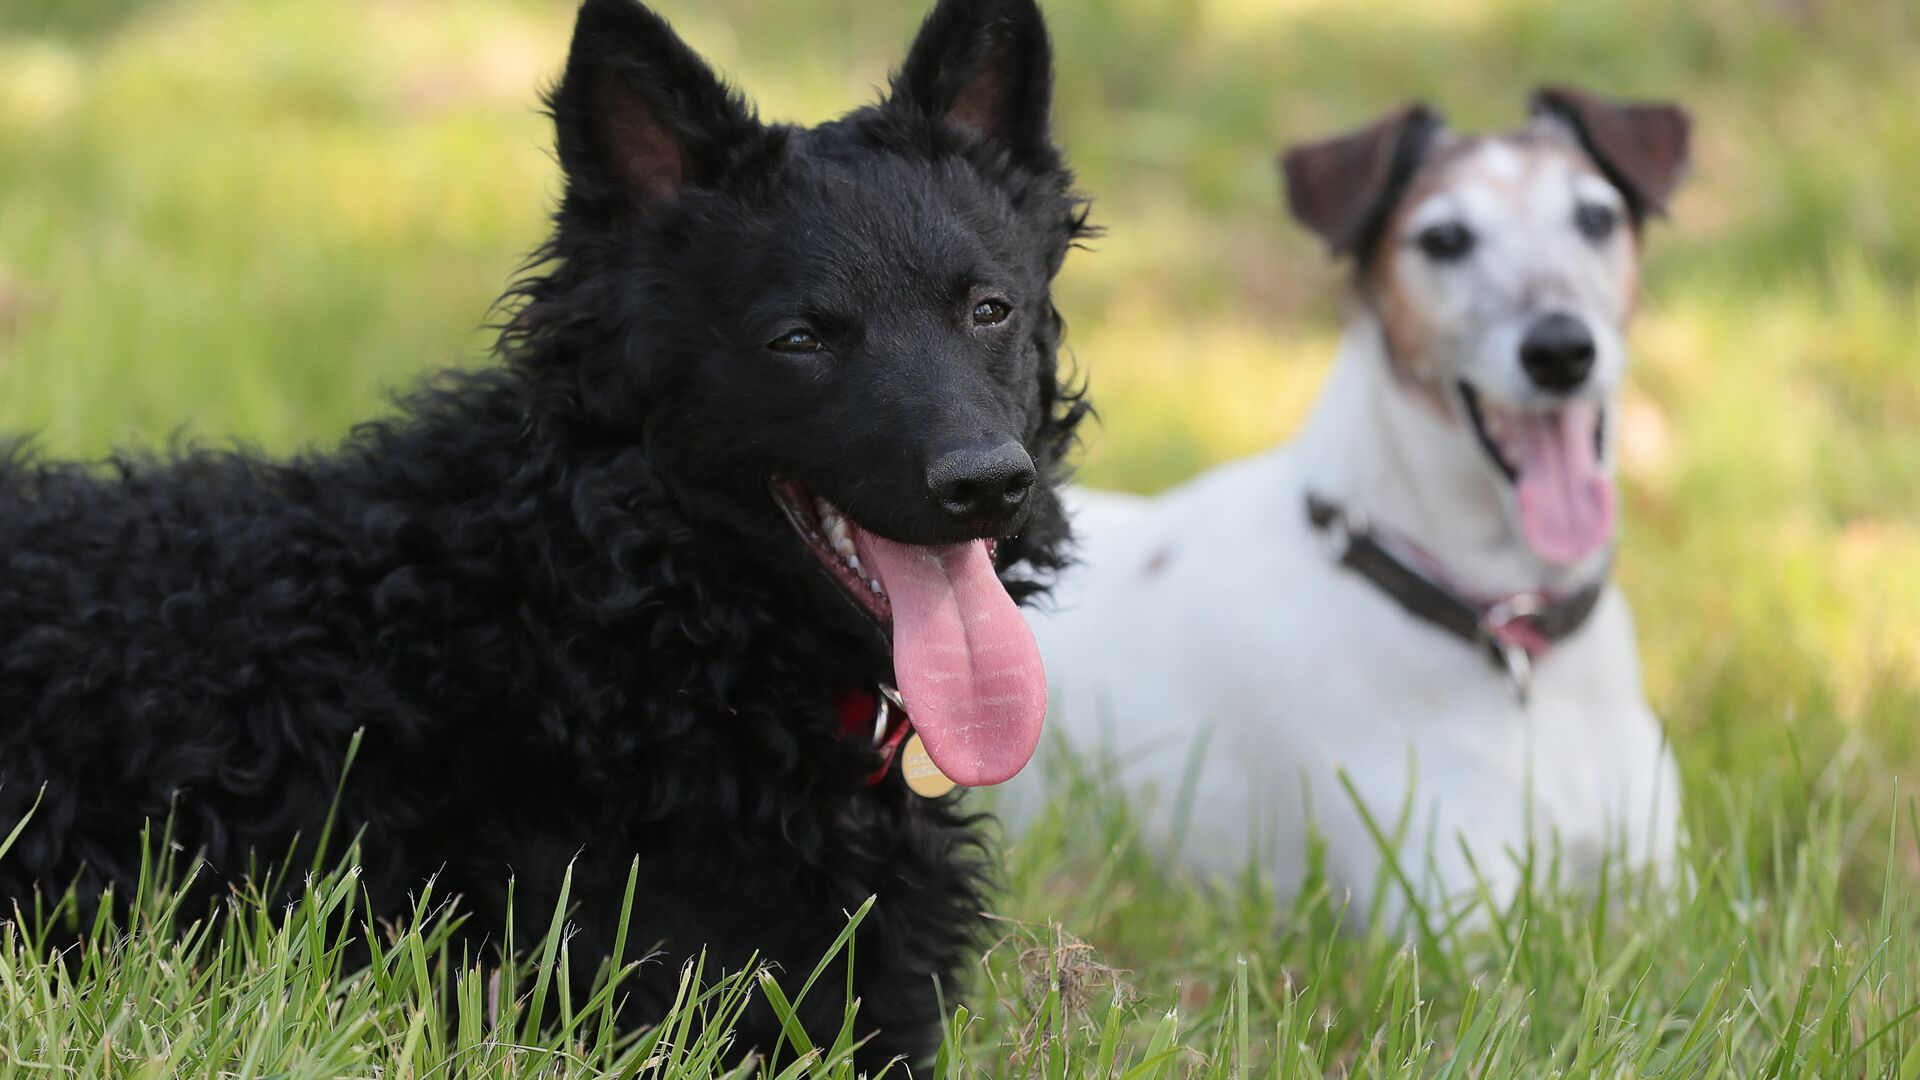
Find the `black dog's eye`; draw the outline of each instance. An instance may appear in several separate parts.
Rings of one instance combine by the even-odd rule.
[[[996,299],[988,299],[977,304],[972,313],[973,324],[980,327],[996,326],[1006,321],[1011,316],[1011,308],[1006,302]]]
[[[777,352],[792,354],[813,354],[825,351],[825,345],[819,338],[809,331],[801,329],[796,329],[787,332],[769,342],[767,347]]]
[[[1574,217],[1576,226],[1582,234],[1590,240],[1597,243],[1606,240],[1614,231],[1618,222],[1618,214],[1610,207],[1595,203],[1583,203],[1577,206]]]
[[[1430,226],[1419,233],[1416,241],[1421,250],[1431,259],[1441,262],[1457,261],[1470,253],[1475,245],[1476,239],[1474,233],[1464,224],[1457,222],[1444,222]]]

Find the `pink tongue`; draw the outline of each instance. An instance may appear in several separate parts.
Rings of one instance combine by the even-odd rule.
[[[1510,414],[1507,418],[1510,433],[1502,447],[1518,469],[1517,494],[1521,527],[1529,544],[1542,559],[1557,566],[1574,564],[1605,546],[1612,537],[1615,511],[1614,485],[1599,460],[1596,433],[1600,410],[1589,404],[1572,404],[1550,415]]]
[[[1037,644],[1025,620],[994,572],[984,540],[951,547],[924,547],[899,544],[855,528],[854,539],[862,563],[880,579],[893,611],[893,660],[897,685],[913,722],[935,764],[951,779],[963,786],[990,786],[1011,779],[1033,757],[1046,711],[1046,681]]]

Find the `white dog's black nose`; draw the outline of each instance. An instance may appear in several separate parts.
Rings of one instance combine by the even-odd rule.
[[[1553,313],[1540,318],[1529,327],[1520,346],[1521,361],[1530,379],[1542,389],[1554,392],[1569,392],[1584,383],[1590,374],[1595,360],[1596,347],[1592,332],[1582,320],[1563,313]]]
[[[1037,476],[1032,459],[1019,443],[1011,440],[997,445],[973,445],[949,451],[932,462],[927,473],[928,488],[936,503],[955,519],[973,528],[993,529],[1011,520],[1024,504]]]

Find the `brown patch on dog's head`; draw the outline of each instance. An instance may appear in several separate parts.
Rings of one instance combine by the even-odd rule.
[[[1452,136],[1445,139],[1420,163],[1388,211],[1371,248],[1356,259],[1356,282],[1363,299],[1378,317],[1395,378],[1418,392],[1441,416],[1452,416],[1440,383],[1431,367],[1428,344],[1434,329],[1432,317],[1404,290],[1395,262],[1387,254],[1409,242],[1407,223],[1410,209],[1447,185],[1456,165],[1483,142],[1479,138]]]

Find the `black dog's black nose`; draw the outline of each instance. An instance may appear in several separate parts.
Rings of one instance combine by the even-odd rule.
[[[1531,380],[1542,389],[1555,392],[1571,391],[1585,382],[1593,367],[1596,349],[1592,333],[1583,321],[1563,313],[1553,313],[1540,318],[1529,327],[1520,346],[1522,364]]]
[[[1010,520],[1022,507],[1037,476],[1032,459],[1018,442],[1009,441],[993,446],[969,446],[947,452],[932,462],[927,473],[928,488],[937,504],[952,517],[974,528],[991,528]]]

